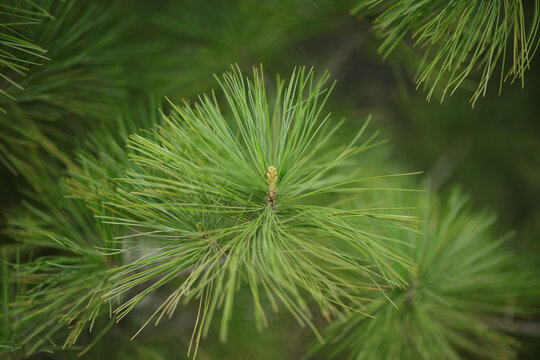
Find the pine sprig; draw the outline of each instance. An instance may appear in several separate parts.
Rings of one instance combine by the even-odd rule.
[[[147,111],[146,105],[123,110],[123,116],[87,135],[85,150],[78,150],[80,161],[69,169],[70,178],[59,184],[49,179],[45,192],[38,194],[29,193],[22,206],[8,213],[6,234],[18,242],[21,247],[26,246],[41,255],[34,259],[26,250],[23,260],[14,262],[10,273],[3,271],[4,285],[13,284],[19,291],[5,300],[5,310],[0,313],[5,316],[6,334],[2,339],[10,339],[5,345],[6,353],[29,356],[39,352],[52,351],[72,347],[82,335],[91,331],[95,340],[82,348],[81,354],[87,351],[113,325],[97,321],[112,314],[112,305],[102,297],[110,285],[110,268],[122,265],[124,258],[114,252],[116,244],[112,239],[123,235],[122,229],[96,220],[95,213],[107,214],[101,204],[103,194],[110,183],[96,180],[120,177],[125,161],[124,142],[128,134],[136,132],[139,127],[148,127],[157,123],[156,117]],[[77,192],[83,183],[91,196]],[[152,109],[156,107],[155,102],[151,102]]]
[[[104,296],[108,299],[125,298],[124,302],[114,311],[121,320],[144,299],[166,284],[173,285],[172,291],[151,317],[157,324],[163,316],[171,316],[182,301],[198,300],[200,309],[192,340],[196,350],[200,338],[206,335],[217,308],[222,312],[220,339],[226,339],[236,291],[243,284],[248,286],[252,294],[257,327],[261,329],[268,325],[266,311],[262,305],[266,298],[276,311],[282,305],[302,324],[314,328],[308,298],[313,299],[324,316],[329,319],[343,309],[363,309],[371,296],[387,286],[403,287],[406,283],[396,269],[402,267],[413,270],[415,266],[402,252],[395,250],[392,239],[377,236],[375,232],[385,227],[402,226],[415,218],[368,208],[343,211],[324,205],[329,197],[343,190],[357,191],[362,180],[343,167],[347,160],[376,144],[373,136],[357,144],[366,126],[345,146],[336,146],[331,136],[342,123],[331,124],[331,119],[322,112],[330,89],[325,86],[328,73],[316,80],[312,72],[302,68],[295,71],[287,85],[278,78],[277,95],[271,98],[267,96],[262,71],[254,69],[253,80],[244,79],[238,68],[218,79],[230,112],[225,116],[216,97],[202,96],[194,106],[173,107],[173,111],[153,133],[130,136],[129,161],[122,176],[104,193],[108,198],[103,204],[112,215],[99,214],[102,220],[112,225],[126,228],[126,236],[116,237],[117,249],[133,260],[111,270],[113,285]],[[357,249],[357,255],[349,256],[349,248]]]
[[[43,177],[51,177],[55,183],[60,172],[59,168],[73,165],[68,153],[77,145],[78,134],[84,133],[104,121],[109,120],[117,113],[117,105],[126,95],[126,81],[123,77],[123,63],[128,55],[119,39],[124,22],[118,20],[119,10],[108,1],[83,2],[69,0],[65,1],[43,1],[38,4],[44,15],[37,21],[25,25],[18,33],[33,44],[47,50],[47,59],[37,63],[32,53],[25,51],[17,55],[18,61],[25,63],[24,74],[14,74],[9,67],[0,68],[4,76],[15,80],[0,83],[0,89],[11,97],[0,96],[0,106],[6,113],[0,113],[0,162],[15,174],[21,174],[37,191],[44,192]],[[32,4],[36,6],[33,1],[14,1],[10,11],[26,9]]]
[[[374,303],[368,307],[376,319],[369,319],[354,315],[345,315],[329,327],[326,345],[317,345],[314,349],[324,349],[334,355],[346,353],[348,359],[462,359],[464,354],[479,358],[492,359],[506,359],[515,357],[517,341],[509,335],[498,331],[500,324],[512,317],[527,315],[524,305],[537,294],[536,285],[530,281],[530,275],[526,269],[519,269],[514,255],[504,247],[509,237],[494,237],[491,229],[496,218],[488,212],[473,212],[467,204],[469,199],[457,188],[444,204],[436,198],[419,206],[427,221],[424,228],[425,237],[410,237],[410,243],[417,245],[406,249],[418,266],[418,274],[408,276],[410,285],[404,290],[392,291],[387,295],[396,308],[390,303]]]
[[[54,344],[60,341],[63,347],[69,347],[75,343],[85,328],[91,330],[97,317],[110,312],[109,305],[102,297],[110,278],[108,271],[110,267],[121,264],[122,258],[112,255],[107,256],[103,254],[111,244],[108,240],[117,234],[111,225],[96,223],[92,214],[81,200],[67,198],[65,193],[48,207],[26,204],[26,210],[19,215],[12,214],[8,221],[8,235],[22,243],[32,244],[37,250],[44,249],[51,254],[14,264],[10,282],[18,285],[22,290],[14,300],[10,302],[10,327],[16,335],[15,340],[19,352],[27,356],[46,350],[55,350]]]
[[[414,41],[414,45],[424,49],[424,57],[419,66],[417,81],[418,86],[423,85],[427,92],[428,101],[438,88],[442,89],[441,99],[452,94],[465,80],[478,74],[478,84],[471,98],[472,105],[481,97],[485,96],[490,78],[500,72],[499,93],[502,89],[502,83],[508,79],[512,81],[520,79],[523,87],[525,73],[538,46],[540,38],[538,30],[540,22],[540,2],[536,0],[530,10],[530,14],[526,12],[522,0],[471,1],[415,0],[388,1],[384,0],[360,0],[352,11],[356,13],[376,12],[375,30],[384,40],[379,49],[385,59],[405,36],[410,35]]]
[[[30,34],[39,26],[44,19],[53,19],[52,15],[44,8],[33,1],[20,1],[6,0],[0,6],[0,75],[1,79],[0,88],[0,94],[13,100],[17,100],[8,92],[10,86],[23,90],[23,88],[18,82],[18,78],[23,77],[27,75],[32,65],[39,65],[44,61],[50,60],[46,57],[47,50],[41,47]],[[6,110],[0,107],[0,111],[4,112]]]

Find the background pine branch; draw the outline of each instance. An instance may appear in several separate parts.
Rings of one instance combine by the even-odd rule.
[[[448,93],[449,96],[469,78],[475,76],[477,85],[471,97],[473,106],[479,98],[485,96],[489,82],[499,67],[499,92],[505,80],[513,82],[517,79],[524,85],[524,78],[539,44],[540,2],[536,1],[532,4],[520,0],[483,2],[479,1],[423,1],[405,0],[396,2],[375,0],[364,0],[357,3],[352,13],[376,12],[374,29],[384,39],[378,50],[385,58],[389,55],[402,39],[411,36],[415,46],[422,48],[423,54],[416,77],[418,87],[422,86],[426,89],[428,101],[440,89],[441,102]]]
[[[420,201],[419,208],[426,220],[422,236],[410,239],[417,247],[408,249],[419,268],[417,274],[411,274],[409,289],[396,291],[388,295],[398,310],[389,303],[372,304],[372,311],[377,317],[372,323],[357,316],[345,316],[330,327],[327,345],[328,354],[341,355],[351,359],[387,358],[414,359],[446,358],[457,359],[467,356],[490,359],[505,359],[515,357],[517,344],[509,335],[500,332],[497,323],[529,317],[538,293],[538,287],[526,265],[519,268],[513,253],[506,248],[511,234],[501,237],[494,235],[492,229],[496,217],[484,211],[472,212],[468,200],[459,189],[454,189],[445,201],[431,195]]]

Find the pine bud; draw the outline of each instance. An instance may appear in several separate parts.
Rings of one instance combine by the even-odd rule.
[[[277,198],[276,196],[277,188],[276,190],[277,179],[278,175],[277,170],[274,166],[269,166],[266,173],[266,180],[268,187],[268,193],[267,200],[270,205],[274,208],[276,203]]]

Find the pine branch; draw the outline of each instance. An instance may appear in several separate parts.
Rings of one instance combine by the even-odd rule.
[[[147,297],[161,287],[181,281],[151,317],[157,324],[164,315],[171,316],[181,301],[199,300],[200,312],[192,339],[195,354],[201,337],[206,336],[217,308],[222,312],[220,339],[226,340],[236,291],[243,283],[251,289],[257,326],[261,329],[267,326],[266,310],[262,307],[263,299],[268,299],[276,311],[281,303],[301,323],[314,329],[308,298],[313,299],[325,317],[329,318],[341,309],[362,308],[372,295],[387,286],[404,286],[405,282],[396,269],[402,267],[412,270],[415,265],[393,247],[392,239],[376,236],[374,230],[415,220],[409,217],[368,209],[340,210],[323,205],[325,196],[343,191],[358,192],[362,181],[342,167],[347,160],[376,144],[373,136],[356,145],[366,127],[346,146],[334,146],[331,136],[341,123],[333,125],[321,114],[330,90],[325,87],[327,73],[316,81],[313,74],[302,69],[295,71],[287,86],[279,79],[276,98],[267,98],[262,72],[254,69],[253,80],[244,80],[236,67],[218,80],[231,114],[227,118],[221,110],[215,97],[202,96],[195,106],[174,107],[170,116],[163,116],[163,124],[152,133],[130,136],[129,157],[123,176],[103,187],[104,206],[111,215],[99,214],[103,222],[128,229],[125,236],[116,237],[117,248],[126,256],[136,258],[111,270],[113,285],[104,296],[108,299],[125,299],[114,312],[121,320]],[[93,186],[85,188],[83,178],[78,189],[80,196],[92,198],[91,193],[101,193]],[[356,248],[359,255],[352,257],[347,251]],[[86,180],[87,184],[96,183],[97,178]]]
[[[26,211],[20,216],[9,217],[8,232],[14,239],[45,248],[50,255],[41,256],[34,260],[30,259],[14,266],[9,282],[17,284],[22,290],[15,300],[9,303],[11,328],[17,335],[15,340],[20,352],[28,356],[47,349],[55,349],[49,345],[61,341],[64,347],[74,344],[85,328],[91,328],[97,317],[108,312],[109,304],[101,297],[110,277],[107,272],[111,267],[121,263],[122,259],[117,256],[104,256],[102,252],[111,247],[109,240],[116,233],[110,225],[96,223],[91,213],[82,201],[60,196],[56,203],[38,207],[26,203]]]
[[[19,1],[7,0],[2,4],[0,4],[0,70],[0,94],[12,100],[16,100],[9,92],[9,88],[12,87],[22,90],[24,88],[18,83],[17,78],[26,76],[29,70],[31,65],[38,65],[45,61],[49,60],[45,55],[47,51],[37,44],[29,33],[41,24],[42,21],[47,18],[52,19],[51,15],[43,6],[47,7],[47,4],[38,5],[35,1]],[[0,107],[0,111],[5,112],[5,109]]]
[[[126,159],[123,147],[128,134],[136,132],[139,127],[150,127],[146,122],[157,123],[156,117],[151,115],[146,105],[123,110],[124,116],[87,135],[84,149],[78,152],[81,161],[69,169],[71,176],[64,184],[50,182],[42,193],[36,194],[28,193],[23,206],[10,212],[5,232],[21,246],[28,243],[40,255],[35,260],[29,255],[12,265],[9,277],[7,271],[3,272],[6,280],[3,284],[12,284],[20,290],[15,298],[5,300],[6,310],[1,312],[7,320],[7,332],[12,333],[11,337],[3,335],[1,339],[11,339],[4,348],[7,353],[27,356],[46,351],[55,351],[73,346],[85,331],[97,332],[96,341],[111,325],[101,328],[101,319],[110,315],[112,306],[102,295],[110,285],[110,269],[123,263],[123,257],[114,253],[115,242],[111,239],[123,235],[122,229],[95,220],[95,213],[106,214],[105,210],[100,208],[104,199],[99,197],[110,183],[101,183],[94,180],[120,176]],[[92,186],[92,197],[87,197],[82,201],[76,187],[91,178],[91,183],[83,183],[87,187]],[[96,344],[92,342],[81,350],[83,354]],[[151,107],[156,108],[156,103],[150,100]],[[90,159],[99,165],[90,164]]]
[[[479,98],[485,96],[491,77],[496,74],[499,67],[500,76],[499,93],[502,89],[502,83],[508,79],[512,81],[519,79],[524,87],[524,76],[537,49],[540,39],[538,28],[540,24],[540,2],[536,0],[530,14],[525,12],[525,6],[521,0],[471,1],[413,0],[388,1],[384,0],[360,0],[352,11],[356,13],[372,12],[378,14],[375,23],[375,30],[384,40],[379,49],[385,59],[405,36],[410,35],[415,42],[414,45],[423,48],[424,57],[419,66],[417,81],[418,86],[423,85],[428,92],[428,101],[438,88],[442,89],[442,101],[446,95],[450,95],[469,78],[478,74],[478,85],[471,98],[473,106]]]
[[[474,213],[467,205],[468,199],[459,190],[455,190],[444,204],[440,204],[436,197],[420,206],[427,220],[424,230],[425,236],[411,239],[416,248],[407,248],[418,267],[418,273],[407,276],[410,284],[405,290],[388,292],[389,300],[399,308],[397,310],[388,302],[374,303],[368,308],[377,319],[369,319],[355,315],[344,315],[328,329],[326,344],[314,346],[314,351],[323,349],[334,355],[346,353],[348,359],[461,359],[464,355],[488,359],[506,359],[515,357],[517,341],[493,326],[494,319],[506,319],[511,306],[513,316],[518,318],[528,315],[527,304],[538,295],[537,286],[530,281],[532,275],[527,269],[519,268],[516,257],[504,247],[509,237],[495,238],[490,231],[496,218],[487,212]]]
[[[38,191],[47,193],[43,178],[51,178],[53,183],[57,180],[62,167],[71,166],[72,162],[68,154],[77,144],[78,134],[85,133],[98,124],[118,115],[118,104],[126,95],[126,81],[124,77],[122,64],[128,54],[119,42],[123,22],[118,20],[116,8],[107,1],[80,2],[72,0],[62,1],[47,1],[39,2],[40,13],[32,10],[31,14],[43,14],[39,22],[34,21],[30,24],[22,24],[18,34],[39,47],[47,50],[47,58],[40,62],[34,60],[35,55],[26,51],[18,53],[18,61],[25,64],[24,74],[13,74],[10,67],[0,68],[3,76],[15,79],[0,85],[1,90],[11,97],[0,96],[0,106],[5,110],[0,115],[0,162],[15,174],[21,174]],[[29,4],[37,6],[34,1],[12,1],[17,7],[10,8],[10,13],[19,9],[26,16]],[[9,16],[2,12],[0,16]]]

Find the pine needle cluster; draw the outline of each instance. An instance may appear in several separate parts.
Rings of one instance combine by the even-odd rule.
[[[181,302],[196,299],[201,304],[194,334],[195,345],[207,333],[216,309],[222,308],[220,338],[225,341],[233,307],[235,292],[245,283],[252,293],[256,323],[260,330],[268,325],[263,302],[267,298],[275,311],[281,305],[290,311],[300,323],[313,327],[311,310],[305,294],[314,300],[324,315],[329,318],[343,308],[362,308],[370,293],[384,286],[401,286],[405,284],[395,269],[401,266],[411,269],[415,266],[404,256],[393,250],[395,240],[377,235],[367,223],[378,222],[381,227],[403,226],[411,218],[393,213],[382,214],[368,208],[344,211],[319,203],[325,194],[356,191],[349,185],[358,185],[361,181],[339,170],[346,160],[376,144],[372,137],[356,145],[366,127],[345,147],[330,147],[332,134],[338,126],[329,126],[321,111],[330,90],[324,86],[328,78],[326,73],[317,81],[311,71],[297,70],[287,85],[278,79],[277,96],[271,101],[267,98],[262,72],[254,69],[253,80],[244,80],[238,68],[218,80],[231,113],[224,116],[215,97],[203,96],[195,106],[173,107],[173,111],[152,134],[132,136],[129,142],[129,162],[123,176],[116,181],[104,204],[115,215],[101,217],[104,221],[130,230],[121,240],[131,254],[139,252],[136,259],[113,270],[113,287],[104,295],[110,299],[121,297],[124,301],[115,311],[120,320],[155,290],[182,277],[181,281],[152,316],[157,324],[164,315],[171,316]],[[359,256],[349,257],[348,248],[356,248]]]
[[[77,145],[77,134],[83,133],[118,113],[118,102],[126,96],[126,82],[123,76],[122,61],[127,57],[120,40],[123,24],[116,19],[117,8],[108,1],[79,2],[74,0],[18,1],[10,1],[0,4],[0,37],[5,38],[0,45],[0,75],[3,80],[0,84],[0,162],[13,173],[23,175],[37,191],[44,191],[43,177],[54,177],[58,175],[58,166],[69,166],[72,161],[67,154]],[[65,133],[57,130],[63,128]]]
[[[369,320],[355,315],[343,317],[330,326],[327,334],[327,343],[313,348],[317,350],[324,349],[335,356],[339,354],[349,359],[461,359],[465,357],[488,359],[507,359],[516,357],[517,343],[513,338],[499,330],[512,328],[511,324],[532,309],[523,306],[537,294],[537,287],[531,280],[531,275],[518,264],[515,254],[508,250],[507,243],[512,234],[501,237],[494,236],[493,226],[496,216],[486,211],[477,212],[472,210],[467,196],[459,189],[454,189],[446,202],[432,195],[421,202],[418,207],[426,221],[421,237],[410,232],[406,235],[413,246],[407,252],[418,265],[418,272],[407,277],[410,285],[404,290],[390,291],[388,295],[390,302],[372,304],[369,309],[376,318]]]
[[[507,80],[513,81],[519,79],[523,86],[525,73],[538,46],[540,38],[538,30],[540,22],[540,2],[535,0],[533,6],[520,0],[469,1],[465,0],[454,1],[436,0],[403,0],[397,1],[375,0],[360,0],[352,13],[376,13],[375,30],[384,40],[378,50],[386,58],[405,36],[411,36],[415,46],[422,48],[424,53],[417,75],[417,84],[427,90],[427,99],[431,98],[435,91],[441,88],[441,99],[451,94],[470,77],[479,78],[471,99],[473,106],[480,96],[485,96],[490,78],[500,72],[499,91],[501,91],[503,82]]]
[[[128,135],[141,127],[156,123],[156,116],[152,116],[144,104],[139,107],[124,111],[124,116],[87,135],[85,150],[78,150],[79,161],[67,170],[71,177],[55,184],[51,179],[41,179],[44,191],[29,198],[8,214],[6,234],[18,242],[18,254],[9,262],[4,258],[2,275],[3,283],[3,311],[1,315],[5,332],[2,336],[5,353],[25,357],[29,357],[38,353],[58,351],[73,346],[81,336],[87,340],[89,331],[93,334],[93,339],[78,347],[80,356],[91,349],[110,328],[114,322],[112,314],[113,304],[103,298],[103,294],[110,285],[110,269],[123,263],[123,257],[112,253],[116,244],[111,240],[123,234],[116,226],[95,220],[96,213],[105,213],[100,207],[102,188],[108,186],[108,182],[97,182],[96,179],[105,179],[120,176],[125,159],[124,142]],[[84,180],[86,188],[93,186],[92,197],[81,199],[75,185],[80,186]]]
[[[157,290],[166,285],[169,293],[148,320],[158,323],[163,316],[171,316],[179,305],[190,300],[200,303],[192,340],[195,354],[201,337],[206,336],[217,309],[221,314],[220,339],[226,340],[236,292],[246,285],[252,295],[256,325],[261,330],[269,325],[267,311],[285,308],[303,325],[307,325],[322,339],[313,323],[313,303],[328,321],[342,311],[361,313],[382,288],[405,287],[407,283],[400,268],[414,271],[415,265],[396,245],[400,240],[384,235],[384,228],[407,228],[416,221],[414,216],[400,214],[404,209],[366,204],[362,207],[346,208],[330,205],[338,199],[347,204],[351,193],[376,191],[362,183],[387,176],[363,178],[350,169],[349,160],[379,143],[375,134],[359,142],[365,135],[367,123],[347,145],[338,147],[332,137],[344,121],[334,123],[322,111],[330,92],[327,72],[317,79],[311,70],[297,69],[287,84],[278,78],[275,96],[268,97],[262,70],[254,69],[253,79],[244,79],[238,68],[218,79],[229,112],[223,112],[217,97],[201,96],[197,105],[172,106],[171,114],[163,116],[155,130],[130,136],[126,154],[113,135],[99,137],[93,152],[82,152],[65,185],[62,205],[49,202],[43,210],[28,206],[34,217],[15,217],[10,221],[11,235],[23,242],[63,250],[71,255],[46,256],[16,265],[17,282],[25,284],[26,289],[18,298],[12,315],[30,347],[26,350],[29,355],[55,339],[61,327],[72,327],[64,346],[73,344],[86,326],[91,329],[97,317],[111,311],[115,320],[120,321],[148,297],[158,302]],[[41,325],[35,329],[31,324],[38,319]]]
[[[0,37],[1,43],[0,48],[0,52],[3,56],[0,59],[0,66],[3,70],[0,74],[3,83],[0,89],[0,94],[13,100],[16,100],[8,91],[11,86],[21,90],[24,88],[16,81],[18,77],[24,76],[28,73],[30,65],[38,65],[44,60],[50,60],[45,56],[46,51],[27,35],[29,28],[38,25],[45,19],[52,17],[48,11],[34,1],[29,1],[22,3],[9,0],[0,5],[1,12],[0,19]],[[5,109],[0,108],[4,113]]]

